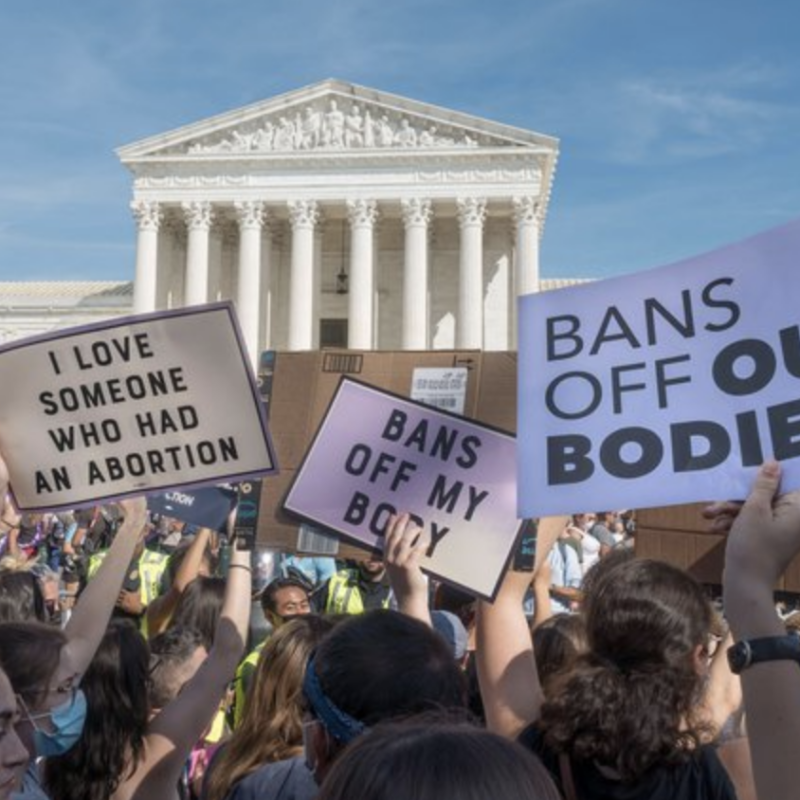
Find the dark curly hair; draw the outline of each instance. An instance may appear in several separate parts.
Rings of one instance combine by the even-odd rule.
[[[133,773],[143,753],[144,737],[148,719],[147,687],[149,656],[147,643],[132,622],[113,619],[100,646],[81,683],[87,699],[87,717],[81,737],[76,745],[64,755],[46,759],[44,763],[44,785],[50,800],[108,800],[123,781]]]
[[[608,571],[594,587],[585,608],[589,652],[578,659],[573,669],[555,682],[541,712],[540,726],[548,746],[577,760],[592,760],[616,770],[624,782],[636,781],[655,765],[673,765],[688,759],[707,731],[695,720],[695,709],[704,681],[696,666],[695,651],[706,644],[711,620],[711,610],[701,587],[686,572],[662,562],[637,558]]]

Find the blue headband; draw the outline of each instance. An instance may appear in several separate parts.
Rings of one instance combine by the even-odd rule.
[[[303,691],[315,715],[330,734],[338,741],[343,744],[347,744],[367,730],[365,725],[337,707],[324,693],[315,670],[314,656],[308,662],[303,684]]]

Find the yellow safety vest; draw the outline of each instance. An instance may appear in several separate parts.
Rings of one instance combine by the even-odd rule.
[[[269,637],[267,637],[248,654],[238,667],[235,674],[234,687],[233,726],[234,730],[240,724],[244,710],[247,692],[252,682],[252,676],[255,670],[262,651]]]
[[[145,549],[140,557],[138,564],[140,575],[140,595],[143,606],[147,607],[159,594],[161,578],[167,566],[168,555]],[[107,551],[100,551],[90,557],[86,578],[91,579],[95,575],[106,556]]]
[[[364,613],[364,605],[359,583],[359,574],[357,570],[347,570],[338,571],[329,579],[325,613],[355,615]],[[390,604],[390,593],[382,602],[382,608],[388,608]]]

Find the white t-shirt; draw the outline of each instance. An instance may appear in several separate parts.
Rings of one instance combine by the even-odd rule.
[[[600,554],[601,542],[594,537],[588,534],[584,534],[581,539],[582,551],[583,558],[582,565],[582,570],[584,576],[589,568],[597,562],[600,558]]]

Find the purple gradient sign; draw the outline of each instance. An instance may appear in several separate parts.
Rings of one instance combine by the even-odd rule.
[[[772,456],[783,463],[783,491],[800,488],[800,310],[800,219],[713,252],[658,269],[563,290],[527,295],[519,300],[519,400],[518,405],[519,513],[526,517],[567,513],[584,508],[631,508],[746,497],[759,464]]]
[[[424,567],[429,573],[492,599],[512,551],[521,524],[516,516],[515,437],[351,380],[343,379],[283,505],[287,510],[369,546],[380,548],[387,519],[391,513],[408,511],[431,533],[432,545]]]

